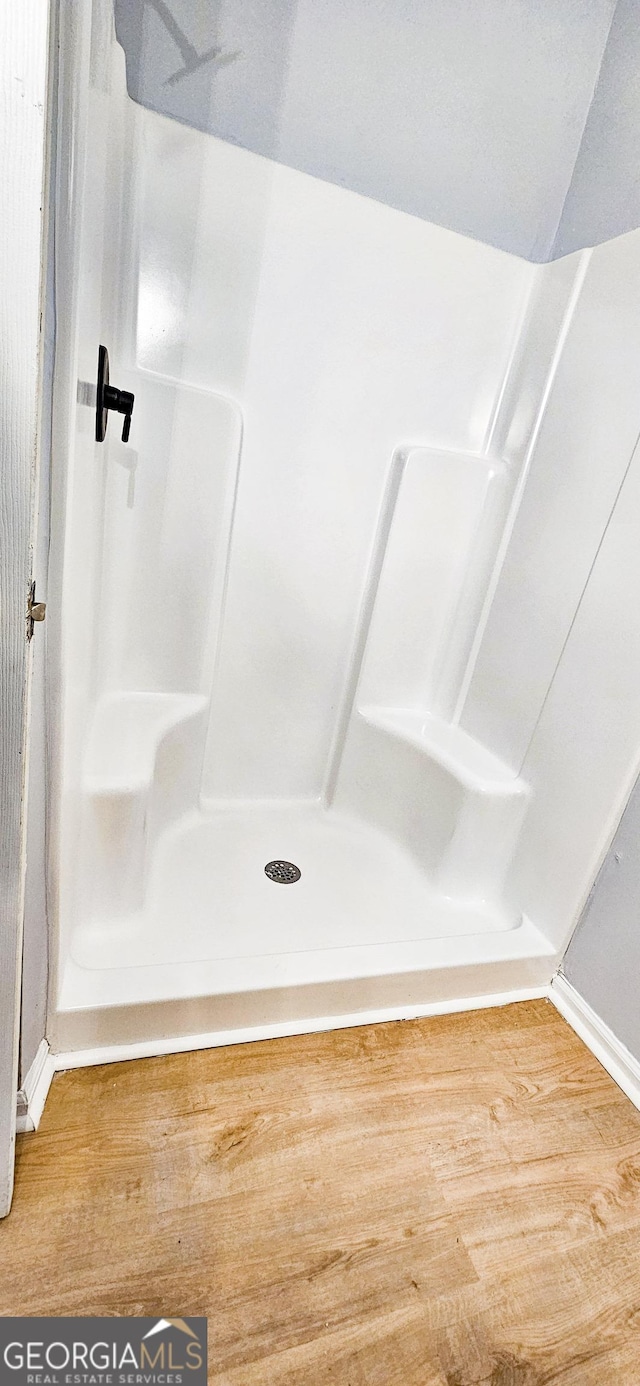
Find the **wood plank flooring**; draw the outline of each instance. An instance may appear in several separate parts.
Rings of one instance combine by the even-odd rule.
[[[211,1381],[220,1386],[606,1386],[640,1384],[640,1116],[549,1003],[541,1001],[460,1015],[341,1031],[80,1070],[56,1077],[38,1134],[20,1138],[13,1212],[0,1227],[0,1312],[4,1314],[208,1315]]]

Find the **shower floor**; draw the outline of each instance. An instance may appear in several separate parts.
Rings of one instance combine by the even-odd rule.
[[[144,914],[79,928],[71,951],[76,963],[89,968],[121,968],[216,959],[242,958],[359,947],[511,929],[513,920],[476,904],[460,904],[437,894],[416,862],[383,833],[320,806],[226,808],[189,817],[164,834],[155,853]],[[290,885],[272,881],[265,873],[265,865],[275,859],[294,863],[301,871],[300,879]]]
[[[479,902],[462,905],[437,894],[414,859],[379,830],[320,806],[307,804],[231,806],[186,816],[160,839],[150,873],[144,913],[78,925],[61,981],[55,1036],[57,1052],[85,1051],[96,1063],[115,1046],[144,1045],[135,1052],[159,1053],[178,1045],[233,1043],[239,1039],[354,1022],[352,1018],[423,1014],[425,1004],[543,984],[547,982],[554,948],[526,917],[516,927],[512,918],[489,911]],[[275,859],[294,862],[302,874],[294,884],[276,884],[265,875],[265,864]]]

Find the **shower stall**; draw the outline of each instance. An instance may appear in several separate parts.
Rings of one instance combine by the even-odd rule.
[[[640,476],[633,454],[640,423],[640,328],[631,307],[640,283],[639,233],[538,264],[266,154],[151,110],[128,96],[125,60],[107,0],[61,5],[54,252],[56,314],[48,669],[52,807],[49,848],[52,919],[51,1035],[57,1051],[95,1053],[119,1046],[172,1047],[425,1012],[504,996],[540,994],[557,968],[640,763],[640,640],[625,620],[625,597],[635,579]],[[112,388],[133,395],[130,435],[114,410],[96,441],[98,348],[108,349]],[[190,73],[200,50],[185,40],[175,66]]]

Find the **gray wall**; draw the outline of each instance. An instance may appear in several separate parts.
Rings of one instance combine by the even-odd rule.
[[[242,0],[115,0],[116,29],[126,54],[129,92],[139,102],[239,145],[532,260],[550,259],[597,81],[616,0],[379,0]],[[192,57],[214,49],[220,50],[198,67]],[[601,100],[609,102],[613,75]],[[584,194],[577,219],[584,222]]]
[[[635,1056],[640,1060],[640,780],[636,785],[609,852],[563,962],[562,969],[567,979]]]

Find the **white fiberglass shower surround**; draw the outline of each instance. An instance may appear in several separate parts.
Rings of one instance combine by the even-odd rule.
[[[638,487],[631,459],[640,423],[629,300],[640,279],[638,235],[538,266],[155,114],[130,100],[109,5],[62,7],[55,253],[57,328],[49,601],[54,810],[50,846],[56,925],[51,1032],[58,1051],[293,1028],[545,987],[554,971],[633,781],[640,745],[637,642],[609,616],[637,561],[628,525]],[[130,439],[122,443],[119,415],[111,414],[105,443],[95,442],[95,383],[99,344],[109,349],[112,384],[135,395]],[[264,873],[272,859],[294,863],[300,878],[284,885]]]

